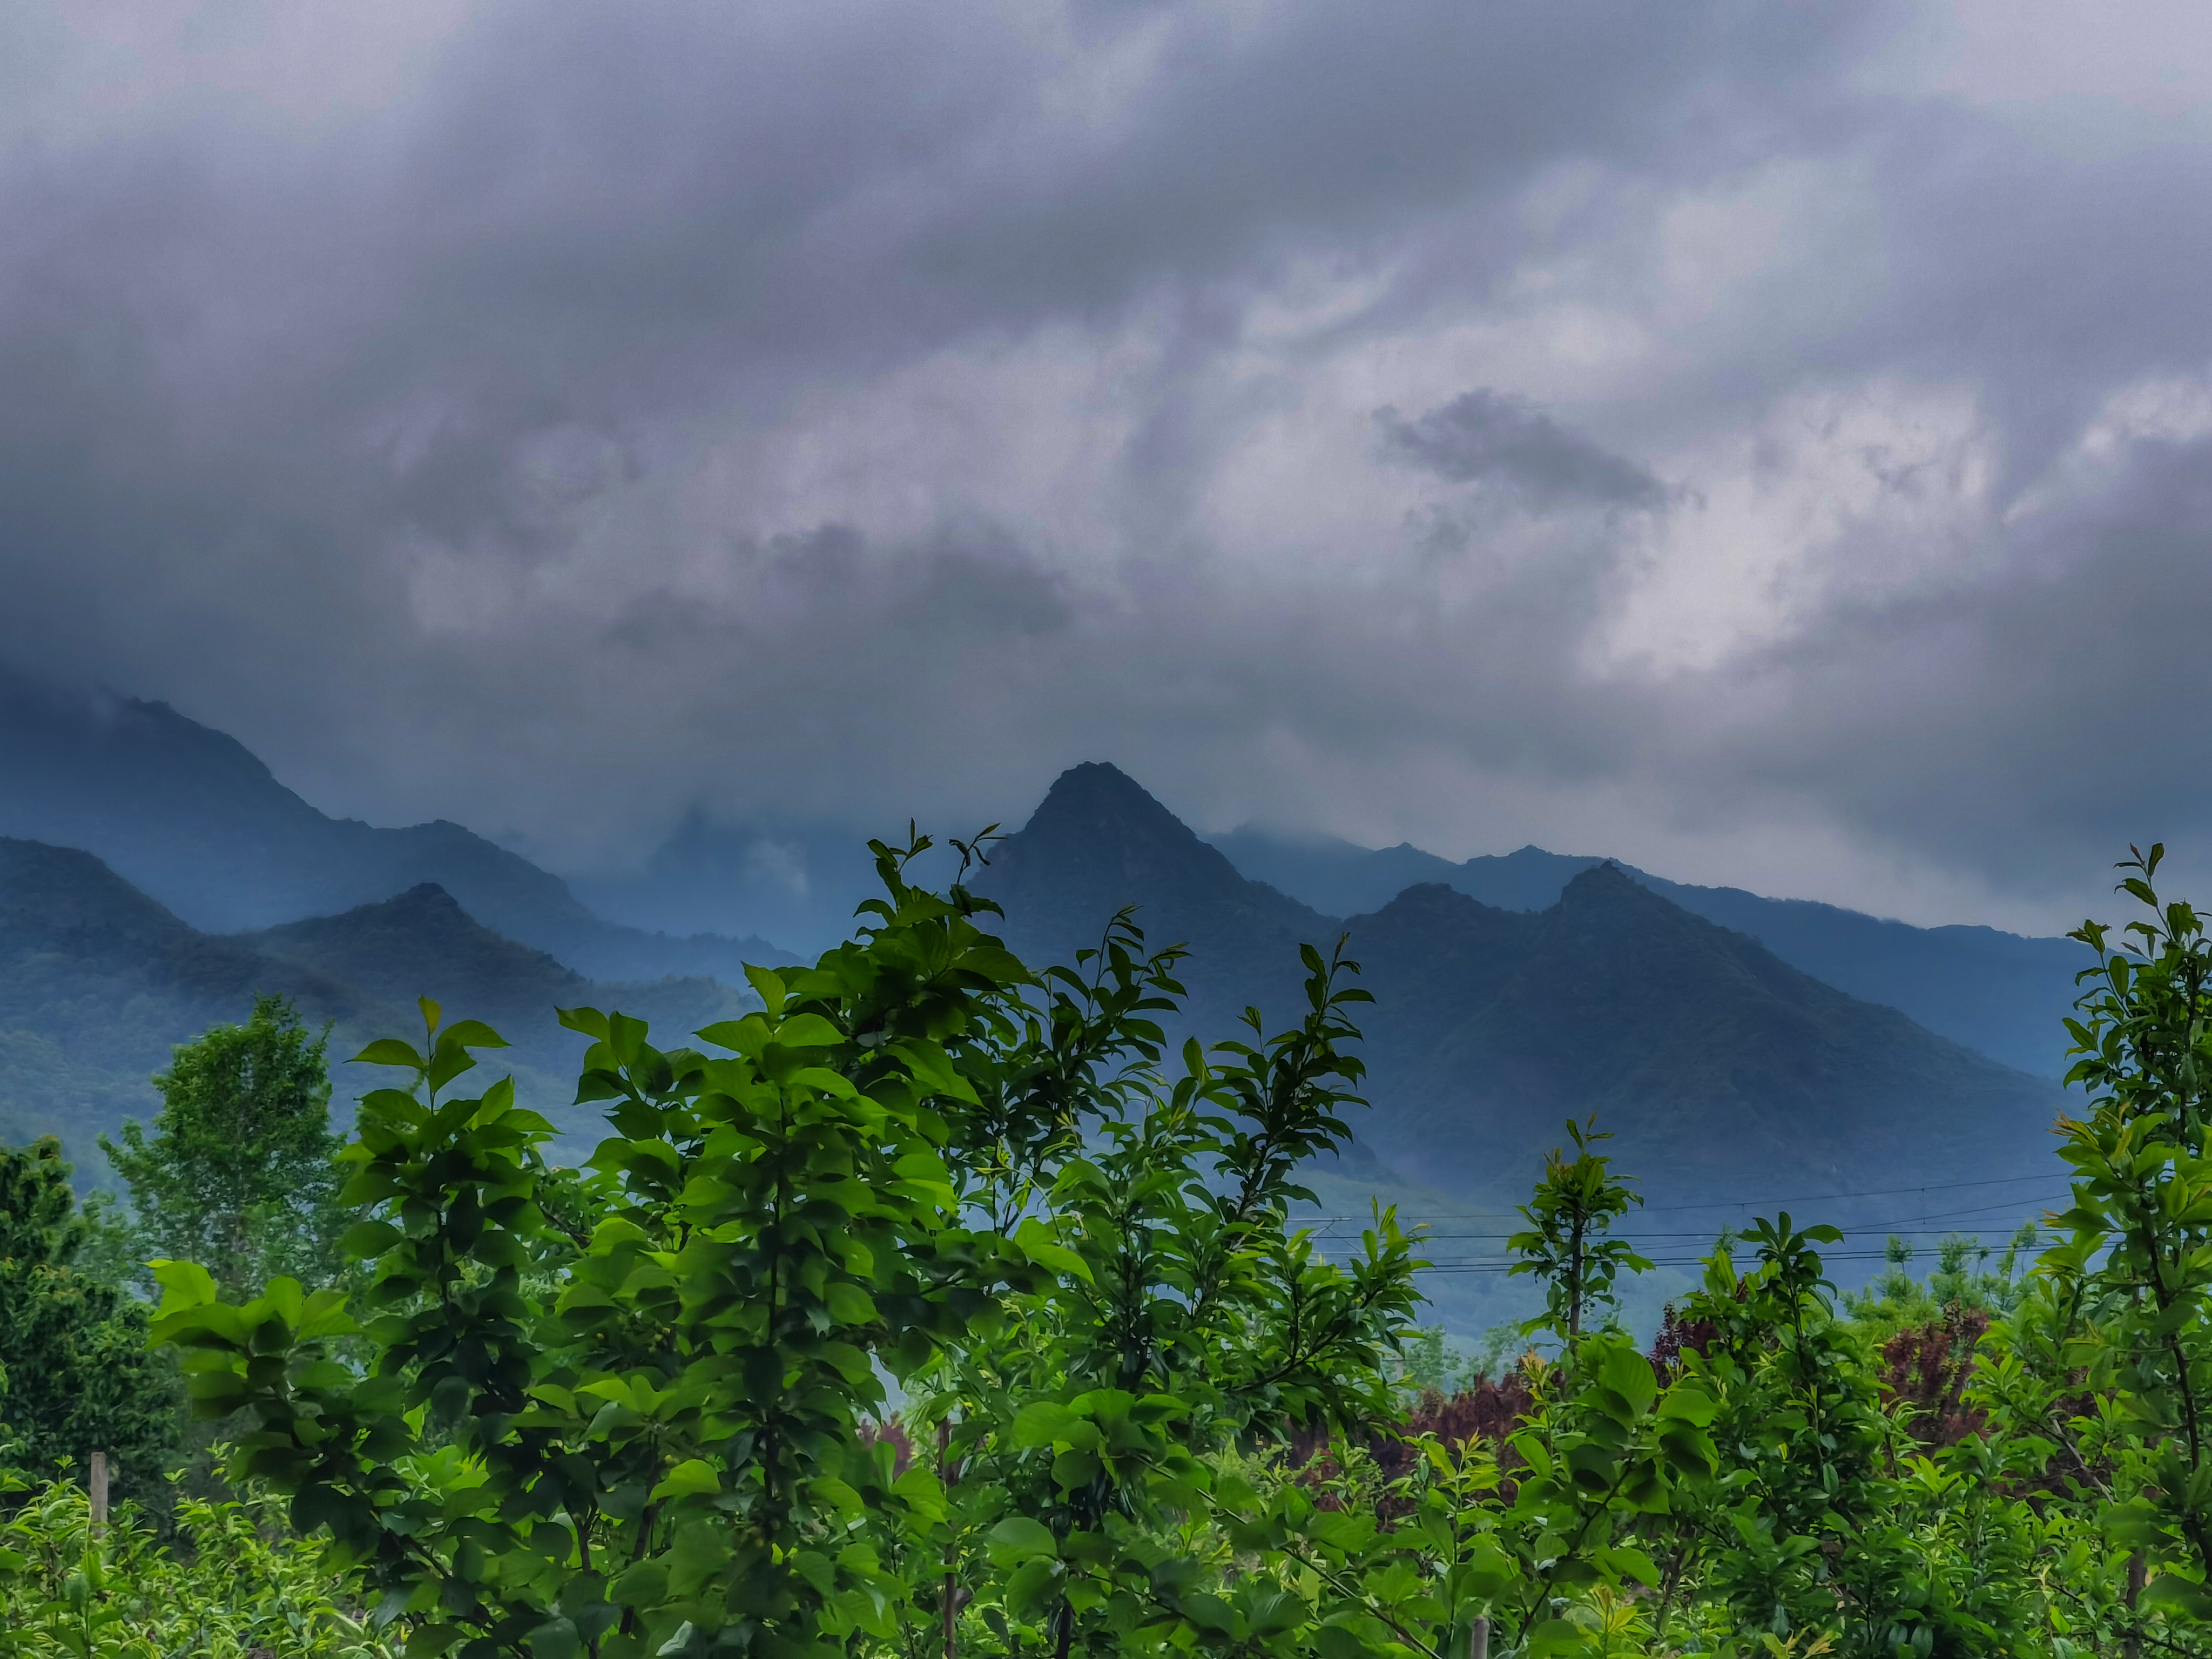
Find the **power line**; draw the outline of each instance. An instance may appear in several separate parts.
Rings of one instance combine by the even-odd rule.
[[[1837,1225],[1848,1234],[1881,1231],[1899,1234],[1972,1231],[1978,1230],[1954,1228],[1913,1228],[1905,1224],[1938,1221],[1982,1215],[1999,1211],[2019,1212],[2019,1205],[2033,1200],[2020,1200],[2002,1203]],[[1721,1228],[1699,1230],[1674,1231],[1620,1229],[1607,1232],[1606,1237],[1624,1239],[1716,1239]],[[1458,1231],[1423,1231],[1418,1236],[1423,1240],[1507,1240],[1527,1230],[1524,1226],[1511,1232]],[[1293,1224],[1312,1218],[1291,1217]],[[1330,1230],[1325,1229],[1320,1237],[1328,1237]]]
[[[1956,1190],[1972,1188],[2069,1180],[2063,1172],[2047,1171],[2039,1174],[1950,1182],[1931,1182],[1887,1189],[1871,1189],[1819,1194],[1712,1200],[1700,1203],[1643,1206],[1642,1214],[1769,1205],[1829,1201],[1836,1200]],[[1443,1218],[1484,1218],[1511,1213],[1506,1211],[1455,1211],[1439,1209],[1408,1209],[1400,1206],[1402,1214],[1434,1216]],[[1367,1215],[1334,1215],[1291,1216],[1295,1222],[1344,1222],[1370,1219]]]
[[[1425,1274],[1509,1274],[1517,1264],[1510,1261],[1434,1261],[1421,1270]],[[1883,1249],[1822,1249],[1820,1261],[1887,1261],[1890,1254]],[[1705,1267],[1705,1256],[1654,1256],[1651,1267]]]
[[[2016,1211],[2016,1205],[2007,1203],[1846,1224],[1836,1224],[1846,1234],[1878,1231],[1973,1231],[1960,1229],[1910,1229],[1901,1224],[1936,1221],[1987,1214],[1995,1211]],[[1714,1238],[1720,1230],[1656,1231],[1622,1229],[1608,1232],[1606,1237],[1632,1239]],[[1420,1237],[1429,1239],[1507,1239],[1528,1230],[1521,1228],[1511,1233],[1425,1231]]]

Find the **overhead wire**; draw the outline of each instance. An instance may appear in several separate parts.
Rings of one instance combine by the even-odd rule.
[[[1945,1182],[1929,1182],[1885,1189],[1868,1189],[1836,1193],[1717,1200],[1690,1204],[1676,1204],[1642,1206],[1640,1213],[1650,1214],[1721,1208],[1829,1201],[1864,1197],[1890,1196],[2038,1182],[2049,1182],[2068,1179],[2063,1172],[2047,1171],[2037,1174]],[[1485,1218],[1510,1212],[1498,1210],[1448,1210],[1399,1206],[1401,1214],[1432,1216],[1441,1218]],[[1334,1215],[1292,1216],[1294,1221],[1348,1221],[1370,1219],[1365,1215]]]

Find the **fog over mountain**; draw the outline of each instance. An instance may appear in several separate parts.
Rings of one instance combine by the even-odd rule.
[[[1369,1108],[1354,1115],[1358,1142],[1317,1174],[1328,1200],[1359,1215],[1376,1197],[1452,1225],[1510,1213],[1566,1117],[1597,1117],[1659,1206],[1760,1204],[1813,1184],[1828,1216],[1869,1229],[1954,1216],[1895,1187],[1901,1170],[1942,1191],[1958,1180],[1997,1200],[1966,1218],[2002,1231],[2052,1195],[2045,1139],[2063,1097],[2054,1081],[2070,945],[1975,929],[1928,930],[1737,890],[1686,888],[1616,864],[1536,850],[1454,866],[1418,851],[1224,837],[1242,862],[1331,902],[1334,915],[1246,872],[1122,770],[1095,761],[1062,773],[1018,826],[985,844],[967,879],[1003,908],[1006,939],[1031,963],[1071,960],[1126,908],[1154,945],[1182,945],[1186,998],[1170,1036],[1238,1036],[1248,1006],[1277,1030],[1304,1006],[1301,947],[1346,951],[1376,1000],[1360,1011]],[[761,938],[649,932],[594,913],[555,876],[452,823],[386,830],[327,817],[281,785],[245,747],[160,705],[82,702],[16,680],[0,757],[0,1141],[58,1132],[96,1180],[95,1135],[155,1106],[148,1080],[173,1044],[276,992],[331,1027],[340,1057],[371,1036],[412,1030],[417,995],[496,1025],[516,1046],[496,1058],[532,1105],[585,1137],[568,1085],[581,1042],[556,1025],[556,1009],[586,1003],[645,1017],[671,1042],[746,1004],[738,964],[791,959]],[[1497,1285],[1461,1285],[1437,1304],[1462,1328],[1492,1319]],[[1864,995],[1808,970],[1824,958],[1865,978]],[[576,963],[647,962],[641,980]],[[940,850],[922,873],[942,882],[956,866]],[[370,1080],[343,1073],[339,1108]],[[697,973],[699,962],[729,964],[722,981]]]
[[[2212,234],[2212,27],[2199,8],[1887,0],[1846,9],[1322,3],[475,4],[87,8],[30,0],[0,17],[0,656],[45,679],[160,702],[238,738],[333,820],[465,825],[562,877],[630,880],[691,823],[743,834],[793,890],[806,837],[1022,815],[1042,777],[1110,754],[1210,834],[1247,823],[1466,858],[1526,845],[1600,850],[1679,880],[2045,934],[2105,904],[2106,867],[2129,841],[2165,837],[2200,878],[2212,735],[2155,711],[2132,665],[2192,661],[2212,605],[2203,496],[2212,448],[2212,318],[2199,300]]]

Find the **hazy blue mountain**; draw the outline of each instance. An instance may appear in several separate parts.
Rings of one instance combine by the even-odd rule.
[[[384,899],[427,881],[441,885],[488,926],[608,979],[704,973],[738,981],[742,963],[793,959],[758,938],[675,937],[608,923],[588,910],[558,878],[459,825],[442,821],[395,830],[328,817],[278,782],[259,760],[234,739],[188,720],[161,702],[70,697],[0,669],[0,835],[88,849],[194,927],[218,933],[261,927]]]
[[[1246,826],[1212,839],[1242,874],[1278,888],[1328,914],[1350,915],[1377,910],[1408,887],[1423,883],[1442,883],[1500,908],[1530,911],[1549,908],[1574,875],[1605,860],[1552,854],[1532,846],[1507,855],[1479,857],[1458,865],[1407,843],[1373,850],[1336,837],[1282,836]]]
[[[643,866],[625,873],[570,878],[574,891],[600,914],[641,928],[684,933],[699,928],[763,934],[808,955],[817,954],[850,935],[855,904],[879,890],[866,835],[845,827],[723,824],[694,810]],[[902,821],[879,828],[886,835],[905,827]]]
[[[647,981],[608,982],[586,979],[548,954],[502,937],[477,922],[442,889],[427,883],[389,900],[240,937],[274,961],[345,982],[377,1004],[404,1009],[399,1036],[421,1028],[415,1000],[427,994],[441,1003],[447,1018],[473,1018],[489,1023],[513,1047],[481,1058],[493,1072],[517,1069],[519,1087],[556,1123],[597,1124],[592,1114],[568,1111],[586,1041],[557,1024],[557,1009],[581,1006],[620,1011],[649,1021],[659,1038],[677,1047],[706,1024],[735,1017],[757,1000],[712,978],[672,976]]]
[[[97,1167],[93,1139],[129,1116],[149,1117],[160,1105],[148,1079],[167,1064],[171,1048],[218,1022],[242,1019],[260,991],[291,995],[310,1022],[332,1024],[331,1054],[341,1060],[374,1036],[420,1031],[414,999],[426,994],[443,1002],[449,1016],[487,1018],[515,1046],[497,1058],[532,1106],[566,1121],[584,1040],[556,1026],[556,1006],[620,1006],[672,1037],[737,1012],[745,999],[715,981],[690,978],[616,985],[587,981],[551,957],[482,928],[441,889],[426,885],[371,906],[247,935],[211,935],[195,929],[83,851],[0,838],[0,1139],[56,1132],[87,1168]],[[380,1073],[345,1074],[340,1067],[340,1103],[379,1080]]]
[[[1934,1180],[2036,1169],[2059,1094],[2056,1087],[1930,1032],[1893,1008],[1852,997],[1786,963],[1753,939],[1710,922],[1611,866],[1583,870],[1540,912],[1486,905],[1438,883],[1412,887],[1375,912],[1339,921],[1247,877],[1115,768],[1091,764],[1062,775],[1028,825],[1001,846],[981,885],[1006,906],[1009,941],[1030,956],[1060,955],[1091,939],[1115,907],[1133,902],[1153,943],[1187,939],[1194,953],[1182,972],[1201,1030],[1228,1036],[1227,1018],[1249,1002],[1261,1003],[1274,1028],[1297,1012],[1297,945],[1346,933],[1377,1003],[1364,1013],[1373,1104],[1358,1133],[1390,1168],[1430,1188],[1486,1202],[1520,1192],[1565,1117],[1598,1113],[1655,1200],[1776,1191],[1781,1181],[1896,1186],[1902,1170]]]
[[[1930,1030],[2027,1072],[2055,1077],[2064,1071],[2063,1020],[2075,997],[2074,974],[2087,960],[2081,946],[2064,939],[2023,937],[1977,926],[1921,928],[1812,901],[1765,898],[1741,890],[1681,884],[1623,864],[1635,881],[1695,915],[1757,939],[1783,961],[1855,997],[1897,1008]],[[1334,915],[1376,910],[1414,883],[1438,883],[1500,909],[1528,911],[1547,909],[1577,876],[1608,860],[1595,856],[1558,854],[1531,846],[1506,855],[1475,857],[1458,865],[1408,845],[1370,850],[1339,839],[1284,837],[1247,826],[1213,841],[1241,872]]]
[[[1653,1201],[1689,1202],[1729,1194],[1879,1188],[2029,1172],[2045,1167],[2058,1089],[1929,1032],[1893,1009],[1855,999],[1785,963],[1752,939],[1696,916],[1610,865],[1578,874],[1550,909],[1532,913],[1496,909],[1437,884],[1418,886],[1348,925],[1376,1002],[1366,1022],[1376,1115],[1365,1133],[1385,1161],[1406,1170],[1455,1170],[1474,1186],[1500,1162],[1519,1165],[1509,1189],[1532,1176],[1541,1147],[1559,1142],[1561,1119],[1595,1113]]]
[[[167,1065],[171,1047],[218,1021],[243,1018],[258,991],[291,995],[310,1021],[334,1021],[346,1035],[364,1037],[374,1028],[398,1029],[399,1012],[313,966],[271,959],[239,939],[200,933],[83,851],[0,838],[0,1136],[59,1133],[82,1162],[99,1130],[112,1130],[126,1115],[149,1115],[159,1104],[147,1079]]]
[[[1095,945],[1116,908],[1133,902],[1151,946],[1188,943],[1202,973],[1193,996],[1204,1007],[1219,993],[1237,999],[1232,1013],[1267,988],[1269,1005],[1280,1008],[1302,979],[1297,945],[1332,937],[1338,926],[1331,919],[1261,883],[1251,881],[1118,769],[1094,762],[1062,773],[1024,828],[995,846],[974,884],[1006,907],[1009,943],[1028,960],[1070,960],[1077,950]],[[1217,984],[1213,964],[1237,963],[1235,985],[1254,987],[1250,993]]]
[[[1237,1022],[1246,1006],[1258,1005],[1272,1021],[1270,1032],[1304,1007],[1299,945],[1309,941],[1328,948],[1342,925],[1267,886],[1241,876],[1229,860],[1115,767],[1093,762],[1062,773],[1023,829],[995,845],[972,884],[1005,907],[1005,938],[1016,952],[1032,963],[1073,961],[1077,951],[1097,945],[1115,912],[1133,903],[1148,948],[1187,944],[1193,954],[1179,975],[1188,991],[1184,1018],[1170,1025],[1171,1046],[1189,1034],[1208,1041],[1250,1036]],[[1364,1142],[1342,1161],[1346,1172],[1377,1171]]]

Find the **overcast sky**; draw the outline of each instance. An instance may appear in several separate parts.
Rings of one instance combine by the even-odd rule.
[[[0,14],[0,658],[40,674],[162,699],[242,738],[319,806],[385,823],[452,816],[573,871],[639,858],[693,805],[732,821],[1017,818],[1064,765],[1110,758],[1203,829],[1256,820],[1463,855],[1528,842],[1925,920],[2051,927],[2080,913],[2129,839],[2212,845],[2212,735],[2203,709],[2212,584],[2212,27],[2200,5],[1430,0],[1200,4],[903,3],[16,4]]]

